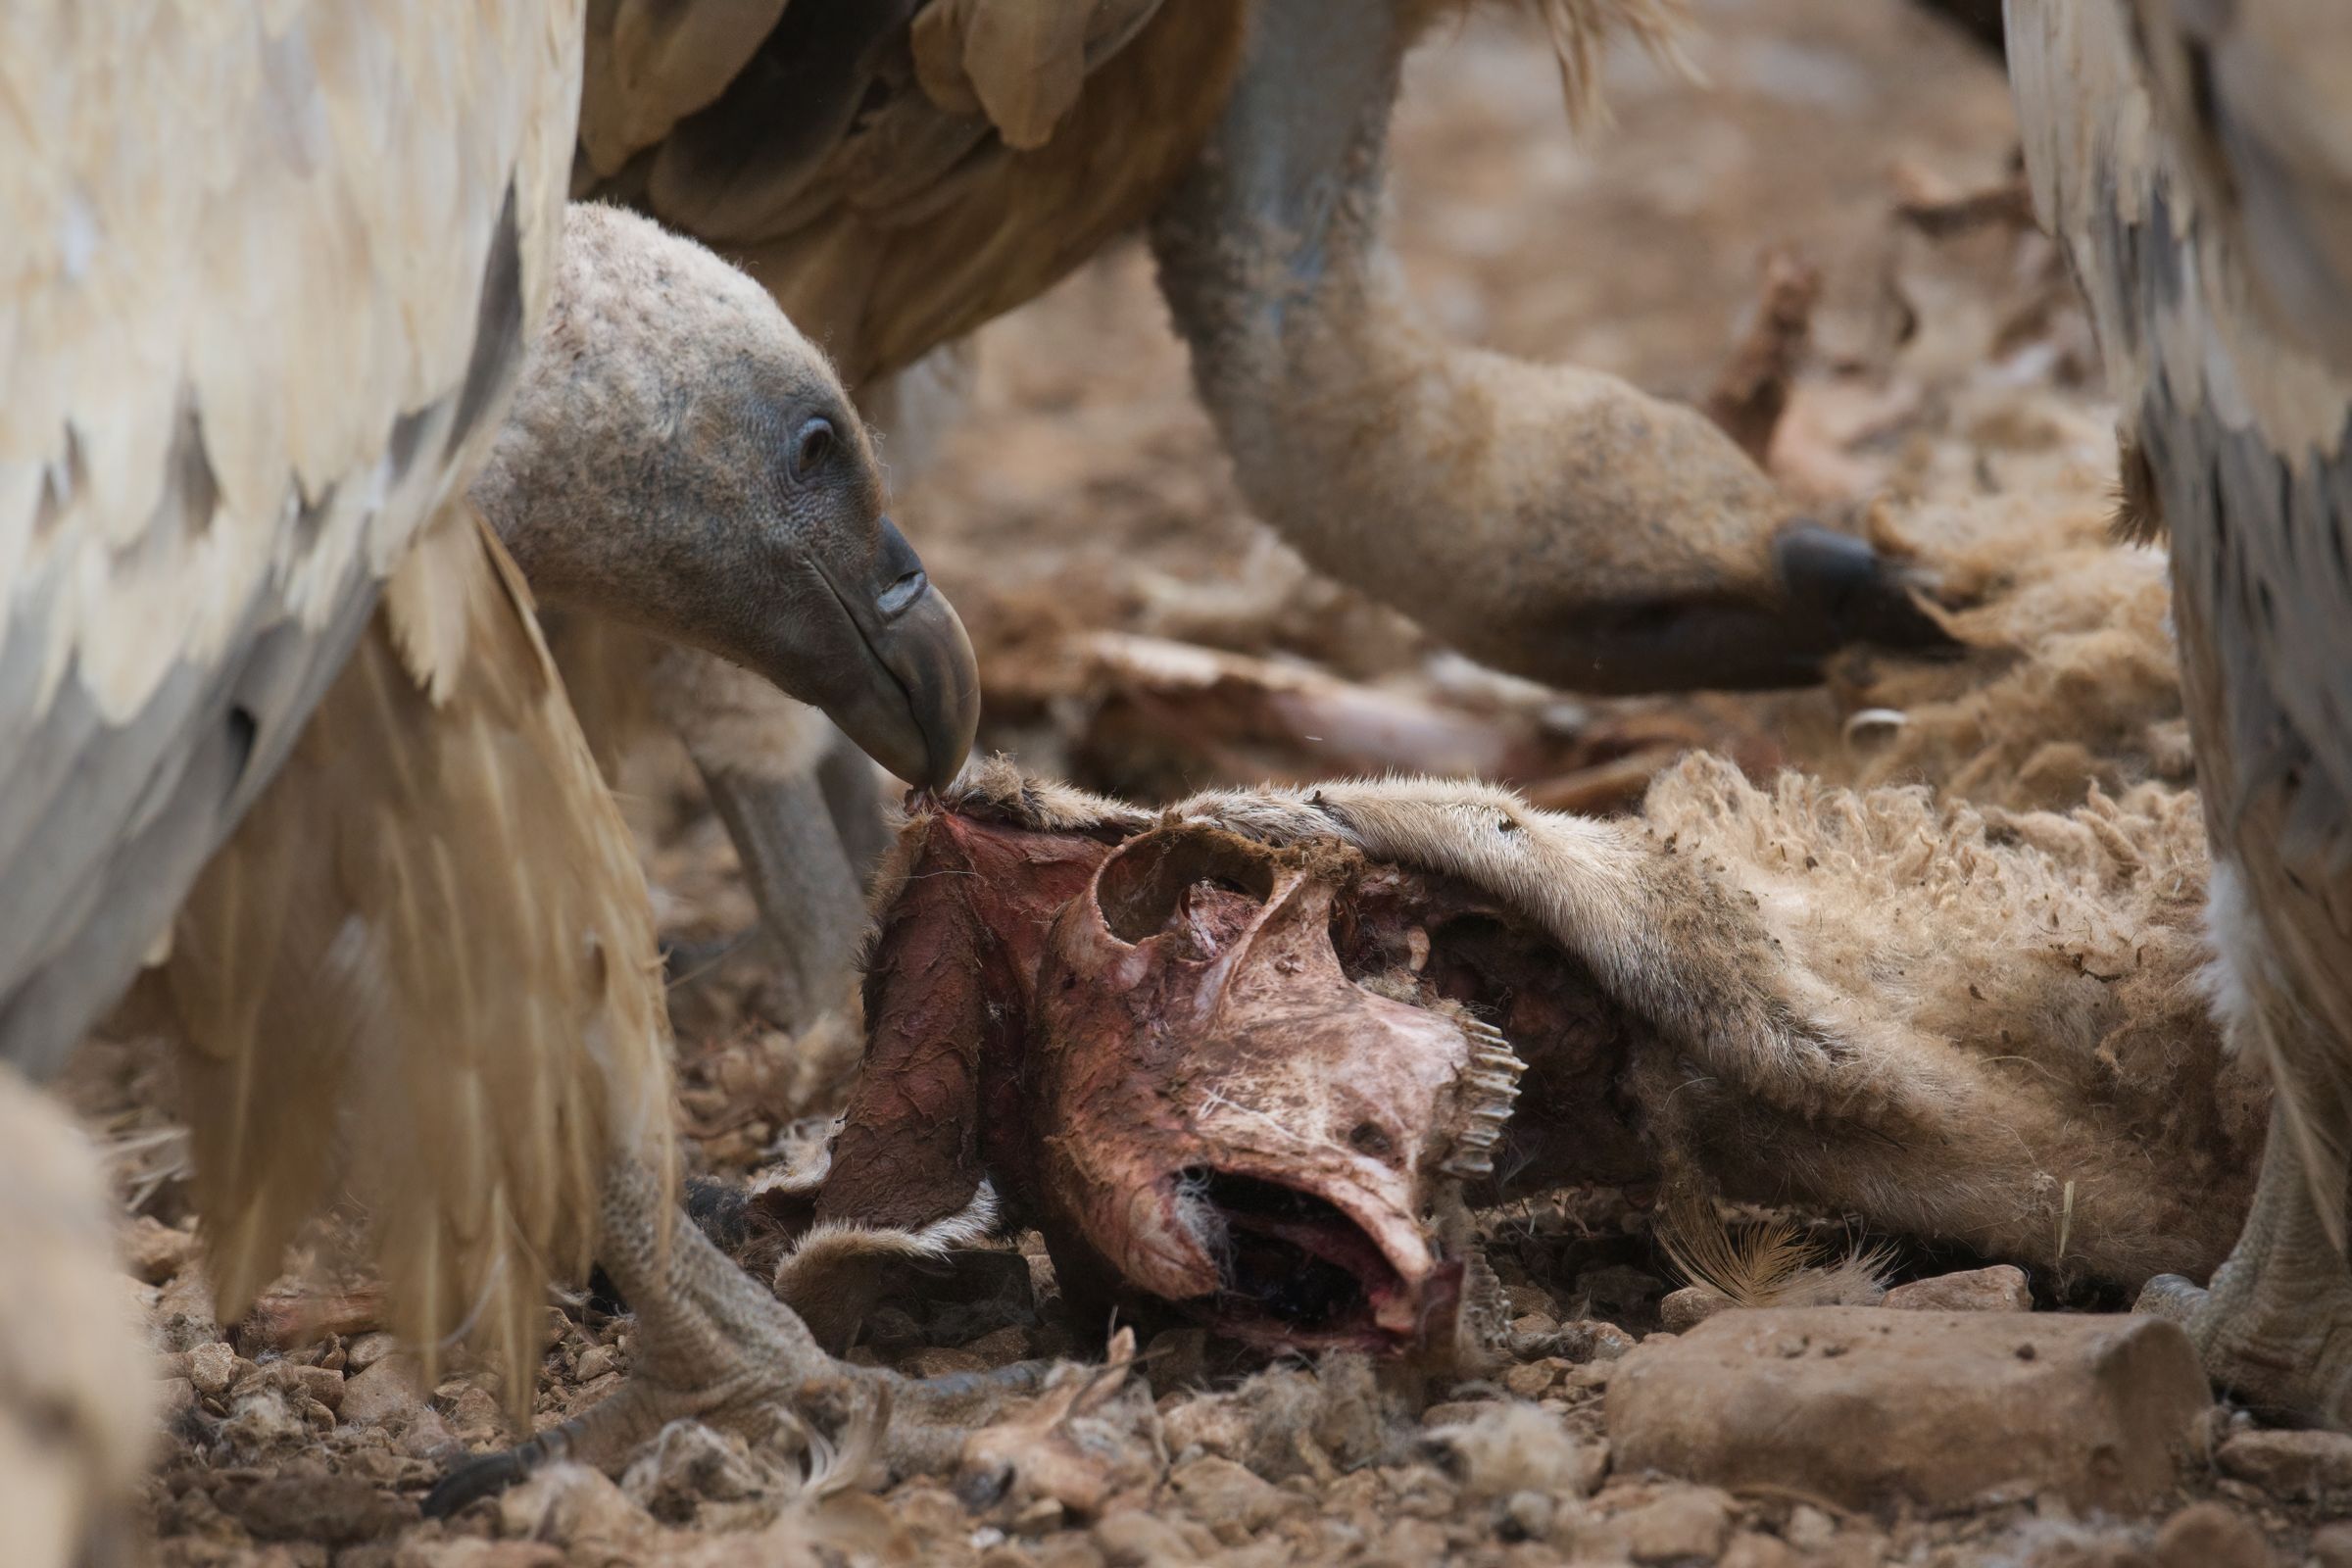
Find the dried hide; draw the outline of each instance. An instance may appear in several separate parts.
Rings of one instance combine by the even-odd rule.
[[[1010,1224],[1036,1223],[1080,1319],[1102,1307],[1172,1309],[1258,1346],[1448,1353],[1477,1326],[1460,1309],[1481,1275],[1468,1250],[1468,1208],[1573,1184],[1666,1183],[1677,1192],[1850,1216],[1872,1232],[2017,1262],[2061,1297],[2129,1291],[2157,1270],[2204,1271],[2228,1250],[2250,1193],[2267,1093],[2222,1047],[2196,986],[2205,863],[2195,798],[2153,786],[2058,815],[1938,806],[1917,789],[1852,794],[1789,776],[1762,791],[1721,760],[1695,756],[1660,779],[1640,821],[1595,821],[1539,811],[1487,785],[1409,780],[1201,796],[1158,816],[991,767],[912,817],[881,881],[881,926],[867,980],[868,1053],[825,1167],[780,1183],[768,1201],[801,1231],[776,1285],[826,1333],[847,1333],[878,1255],[933,1253]]]

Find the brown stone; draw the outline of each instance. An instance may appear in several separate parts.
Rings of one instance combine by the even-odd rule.
[[[1631,1555],[1641,1563],[1666,1563],[1696,1559],[1713,1562],[1722,1550],[1730,1528],[1731,1500],[1724,1493],[1703,1487],[1676,1486],[1663,1489],[1656,1497],[1619,1516]]]
[[[2033,1301],[2026,1274],[2012,1265],[1997,1265],[1909,1282],[1889,1290],[1880,1304],[1887,1308],[1921,1310],[2024,1312],[2032,1309]]]
[[[1826,1307],[1745,1311],[1718,1316],[1669,1344],[1643,1344],[1619,1364],[1605,1399],[1606,1419],[1618,1472],[1655,1471],[1731,1488],[1758,1485],[1802,1489],[1862,1509],[1904,1496],[1931,1507],[1955,1506],[1995,1486],[2020,1481],[2056,1493],[2077,1507],[2136,1511],[2174,1483],[2184,1434],[2211,1404],[2204,1374],[2184,1335],[2168,1321],[2132,1316],[1909,1311]]]
[[[592,1467],[569,1463],[548,1466],[498,1497],[499,1534],[513,1538],[545,1541],[566,1547],[575,1560],[619,1563],[650,1556],[647,1546],[660,1535],[660,1526],[612,1480]]]
[[[1537,1398],[1546,1392],[1570,1363],[1555,1357],[1548,1357],[1509,1368],[1502,1376],[1505,1389],[1516,1397],[1530,1399]]]
[[[187,1352],[187,1375],[198,1394],[208,1398],[218,1399],[224,1396],[239,1375],[239,1359],[232,1348],[224,1343],[215,1341],[200,1345]],[[251,1371],[251,1364],[246,1362],[244,1370]]]
[[[1743,1532],[1733,1539],[1720,1560],[1720,1568],[1796,1568],[1798,1557],[1793,1547],[1771,1536],[1752,1532]]]
[[[1192,1547],[1172,1524],[1140,1509],[1110,1514],[1095,1525],[1093,1533],[1096,1542],[1114,1568],[1178,1568],[1197,1559]]]
[[[363,1428],[413,1417],[423,1405],[411,1369],[398,1357],[376,1361],[357,1375],[344,1380],[338,1415],[345,1424]]]
[[[317,1366],[302,1366],[290,1368],[290,1375],[299,1385],[304,1395],[331,1411],[339,1410],[345,1395],[346,1380],[340,1371]]]
[[[2318,1568],[2352,1568],[2352,1522],[2324,1525],[2314,1533],[2309,1544],[2309,1555]]]
[[[1558,1334],[1556,1353],[1569,1360],[1579,1362],[1618,1360],[1638,1344],[1632,1335],[1614,1324],[1599,1320],[1578,1320],[1561,1325]]]
[[[347,1343],[345,1356],[345,1369],[347,1376],[354,1376],[369,1368],[393,1353],[398,1348],[398,1343],[394,1336],[380,1331],[358,1336]]]
[[[150,1285],[161,1285],[174,1278],[194,1257],[198,1247],[194,1234],[167,1226],[147,1215],[135,1216],[125,1228],[122,1243],[123,1257],[135,1277]]]
[[[246,1488],[230,1501],[230,1509],[251,1534],[264,1540],[298,1540],[339,1544],[374,1539],[416,1519],[415,1506],[384,1495],[357,1477],[310,1470],[291,1471]]]
[[[2275,1560],[2261,1531],[2252,1521],[2216,1501],[2200,1501],[2179,1511],[2166,1521],[2156,1538],[2155,1556],[2162,1568],[2270,1568]]]
[[[1309,1506],[1303,1498],[1271,1485],[1235,1461],[1211,1456],[1181,1465],[1170,1474],[1169,1483],[1187,1512],[1228,1545],[1238,1545],[1281,1514]]]
[[[1433,1429],[1471,1422],[1502,1406],[1504,1401],[1489,1399],[1446,1401],[1430,1405],[1422,1412],[1421,1423],[1424,1428]]]
[[[2320,1430],[2258,1430],[2238,1433],[2225,1441],[2216,1458],[2223,1473],[2283,1498],[2339,1499],[2352,1495],[2352,1436]]]
[[[393,1559],[393,1568],[565,1568],[565,1556],[562,1549],[548,1543],[513,1541],[487,1541],[474,1538],[441,1538],[419,1537],[402,1542]]]
[[[1666,1330],[1679,1334],[1737,1304],[1731,1298],[1708,1287],[1692,1285],[1681,1288],[1667,1294],[1659,1302],[1660,1318]]]

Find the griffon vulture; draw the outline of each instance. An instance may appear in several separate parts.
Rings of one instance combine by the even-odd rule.
[[[1168,306],[1192,352],[1195,380],[1251,506],[1317,568],[1400,610],[1463,652],[1512,672],[1588,692],[1807,685],[1828,654],[1851,641],[1938,642],[1897,571],[1860,540],[1800,522],[1775,487],[1707,417],[1605,374],[1450,344],[1418,316],[1380,232],[1386,138],[1401,59],[1419,36],[1467,8],[1465,0],[601,0],[590,6],[575,192],[626,199],[747,267],[835,359],[857,397],[890,403],[894,375],[1054,283],[1123,231],[1148,223]],[[754,709],[777,736],[796,728],[777,702],[667,658],[655,677],[733,833],[763,913],[799,955],[782,977],[802,997],[840,983],[846,949],[800,916],[842,854],[809,832],[813,788],[788,765],[809,746],[759,744]],[[1554,37],[1572,109],[1589,102],[1598,50],[1617,34],[1668,47],[1679,0],[1530,0]],[[1618,265],[1600,244],[1582,265]]]
[[[2184,693],[2215,860],[2210,916],[2214,999],[2234,1041],[2267,1060],[2278,1089],[2260,1184],[2237,1248],[2203,1289],[2173,1276],[2151,1283],[2140,1304],[2182,1320],[2217,1381],[2271,1414],[2352,1427],[2352,1270],[2346,1263],[2347,1152],[2352,1152],[2352,16],[2332,0],[2010,0],[2006,25],[2012,77],[2036,202],[2087,295],[2122,416],[2124,522],[2136,533],[2168,536]]]
[[[558,598],[717,651],[822,708],[886,763],[921,781],[952,776],[969,745],[977,698],[969,642],[886,516],[873,454],[839,380],[762,291],[703,249],[616,209],[566,207],[584,18],[567,0],[497,0],[444,15],[358,0],[36,0],[0,9],[0,1060],[36,1082],[50,1073],[145,960],[162,964],[141,995],[171,1012],[186,1045],[200,1208],[224,1319],[276,1271],[292,1229],[344,1180],[366,1197],[399,1325],[428,1346],[463,1327],[504,1353],[521,1406],[544,1279],[599,1259],[640,1316],[638,1370],[627,1391],[540,1445],[611,1461],[672,1416],[828,1408],[883,1396],[878,1375],[819,1356],[800,1324],[670,1212],[666,1025],[642,875],[540,639],[516,558]],[[79,1483],[92,1498],[121,1477],[123,1357],[56,1355],[0,1390],[0,1447],[27,1421],[106,1473]],[[33,1126],[0,1141],[2,1207],[59,1193],[59,1225],[91,1207],[73,1140]],[[61,1325],[11,1314],[8,1335],[103,1333],[104,1313]],[[972,1393],[903,1385],[900,1410]],[[20,1537],[22,1562],[63,1547]],[[70,1374],[115,1362],[97,1387]]]

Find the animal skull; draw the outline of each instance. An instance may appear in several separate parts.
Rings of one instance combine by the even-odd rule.
[[[1335,843],[1280,851],[1202,824],[1159,826],[1116,848],[1054,921],[1040,970],[1031,1045],[1041,1158],[1040,1218],[1064,1266],[1081,1255],[1131,1287],[1184,1306],[1233,1337],[1261,1344],[1393,1350],[1447,1341],[1460,1298],[1464,1254],[1432,1219],[1457,1211],[1462,1180],[1485,1173],[1523,1069],[1494,1026],[1420,991],[1430,942],[1396,898],[1402,879]]]

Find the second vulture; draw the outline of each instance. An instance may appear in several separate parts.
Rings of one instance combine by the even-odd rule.
[[[2330,0],[2010,0],[2006,16],[2012,79],[2035,199],[2087,296],[2122,417],[2124,520],[2135,534],[2168,536],[2183,691],[2213,856],[2211,989],[2232,1043],[2267,1062],[2277,1091],[2259,1186],[2236,1249],[2204,1288],[2172,1276],[2150,1283],[2139,1304],[2182,1321],[2216,1380],[2271,1415],[2352,1429],[2352,1267],[2347,1264],[2346,1207],[2352,1196],[2352,10]]]
[[[1471,8],[1467,0],[603,0],[588,9],[585,89],[572,191],[631,202],[746,267],[833,357],[858,401],[890,424],[903,371],[1054,283],[1126,231],[1147,226],[1175,326],[1190,346],[1195,382],[1250,506],[1316,568],[1399,610],[1465,654],[1508,671],[1586,693],[1810,684],[1827,655],[1853,642],[1940,645],[1901,572],[1857,539],[1805,522],[1735,443],[1692,408],[1647,396],[1615,376],[1458,346],[1421,318],[1381,232],[1387,134],[1402,58],[1420,37]],[[622,657],[583,650],[564,663],[576,686],[650,679],[727,818],[766,923],[787,950],[777,977],[803,1010],[835,1000],[853,945],[831,934],[858,905],[840,847],[814,833],[806,721],[710,662],[663,657],[649,677]],[[1618,36],[1670,50],[1679,0],[1522,0],[1550,32],[1573,112],[1592,106],[1600,52]]]

